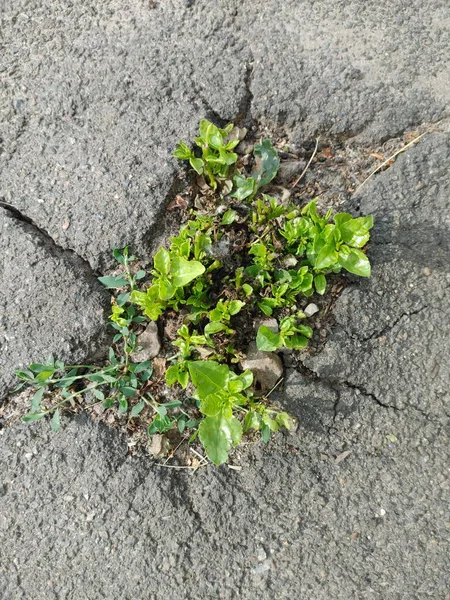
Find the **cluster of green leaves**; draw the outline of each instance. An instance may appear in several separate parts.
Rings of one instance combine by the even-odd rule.
[[[251,430],[262,431],[263,438],[267,441],[270,437],[270,431],[276,431],[282,426],[291,429],[295,424],[292,418],[286,413],[269,408],[261,402],[255,402],[250,387],[253,382],[253,375],[248,369],[239,375],[224,364],[209,360],[202,361],[189,361],[188,367],[192,382],[196,389],[195,395],[199,402],[199,410],[204,416],[199,425],[199,438],[203,445],[209,458],[217,465],[227,461],[229,450],[240,443],[243,433]],[[238,419],[236,413],[245,413],[245,419]]]
[[[235,151],[241,136],[232,124],[222,129],[203,119],[194,151],[180,142],[174,156],[188,161],[196,173],[205,175],[210,187],[209,198],[226,207],[220,211],[191,210],[191,217],[169,241],[167,247],[160,247],[155,254],[150,272],[134,267],[135,258],[126,249],[113,252],[123,274],[99,278],[106,287],[117,290],[112,306],[111,325],[116,331],[107,365],[103,367],[79,366],[67,367],[61,362],[30,366],[28,370],[17,372],[23,384],[32,384],[37,388],[27,420],[36,420],[53,411],[55,423],[59,423],[59,407],[89,392],[106,407],[117,405],[120,412],[135,417],[144,410],[149,435],[166,432],[175,427],[181,432],[192,430],[191,440],[197,436],[211,461],[218,465],[226,461],[230,451],[248,431],[259,431],[264,442],[281,427],[292,428],[293,419],[255,395],[252,372],[240,370],[238,365],[249,341],[242,332],[243,325],[262,315],[276,317],[277,330],[262,323],[256,334],[257,348],[263,352],[274,352],[283,348],[303,350],[314,333],[296,304],[316,293],[324,295],[328,276],[343,270],[364,277],[370,276],[370,264],[362,249],[369,239],[373,221],[372,216],[355,218],[346,213],[320,215],[315,200],[302,207],[263,193],[261,189],[273,180],[280,164],[277,153],[268,139],[255,144],[252,159],[242,162]],[[138,331],[147,320],[169,322],[179,315],[178,332],[170,339],[176,353],[168,358],[165,380],[168,386],[179,386],[182,399],[159,405],[150,392],[151,363],[133,363],[133,354],[138,348]],[[49,407],[42,405],[46,391],[56,399]],[[185,402],[194,404],[194,412],[186,410]]]
[[[220,182],[230,196],[238,200],[253,198],[261,187],[267,185],[276,176],[280,163],[277,153],[268,139],[254,145],[255,168],[249,177],[240,169],[236,168],[238,154],[232,150],[240,143],[239,130],[229,123],[223,130],[207,120],[202,120],[200,124],[199,136],[195,138],[195,143],[201,153],[201,157],[185,143],[180,142],[174,152],[174,157],[188,162],[197,174],[206,176],[212,190],[216,191]]]
[[[195,144],[201,151],[201,156],[197,156],[185,143],[180,142],[174,152],[175,157],[182,160],[188,160],[191,166],[197,173],[206,175],[210,185],[214,191],[217,187],[217,179],[227,179],[230,169],[230,167],[236,163],[238,156],[233,150],[240,142],[239,138],[233,137],[232,134],[234,127],[232,123],[223,129],[219,128],[212,123],[206,120],[202,120],[200,124],[199,136],[195,138]]]

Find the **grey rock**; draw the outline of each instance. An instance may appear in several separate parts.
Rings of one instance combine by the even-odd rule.
[[[334,336],[320,355],[307,359],[303,373],[287,372],[285,388],[272,396],[299,417],[300,427],[294,435],[279,435],[268,445],[249,444],[235,453],[244,469],[202,469],[195,474],[152,466],[146,458],[129,457],[124,439],[85,417],[63,421],[64,429],[54,436],[45,422],[0,430],[0,576],[4,600],[183,598],[270,599],[308,598],[345,600],[362,598],[404,600],[447,597],[449,588],[448,515],[448,332],[448,137],[428,136],[365,186],[348,210],[376,213],[370,252],[374,277],[348,286],[336,305]],[[131,243],[133,252],[148,260],[164,226],[164,209],[180,186],[171,152],[178,139],[191,140],[201,117],[276,126],[299,146],[319,131],[376,143],[418,124],[444,117],[450,103],[448,13],[447,1],[355,0],[285,0],[153,2],[43,2],[5,0],[2,5],[3,88],[0,94],[0,195],[52,236],[55,245],[37,231],[17,223],[0,245],[7,253],[1,275],[0,330],[14,340],[1,347],[1,380],[8,385],[14,367],[52,352],[72,361],[102,350],[103,314],[109,300],[84,261],[60,248],[72,249],[98,270],[111,264],[111,249]],[[261,547],[270,549],[270,562],[254,563]],[[263,574],[251,571],[264,564]]]
[[[137,363],[150,360],[156,357],[160,352],[162,347],[157,325],[155,321],[151,321],[146,328],[137,338],[137,344],[141,349],[135,352],[131,356],[133,361]]]
[[[358,208],[363,214],[373,213],[375,223],[368,253],[373,265],[372,277],[347,288],[336,303],[335,316],[338,325],[322,353],[305,361],[306,366],[327,380],[351,385],[372,396],[377,402],[403,410],[409,407],[423,412],[432,418],[446,423],[446,406],[450,398],[450,369],[443,359],[444,351],[450,344],[450,330],[445,324],[450,318],[449,296],[450,276],[448,269],[450,262],[450,239],[445,222],[450,219],[450,185],[448,175],[448,165],[450,161],[450,134],[429,136],[398,160],[395,165],[368,184],[346,209],[354,212]]]
[[[265,317],[265,318],[256,319],[254,325],[255,331],[257,332],[260,326],[265,326],[275,333],[279,333],[279,327],[277,319]]]
[[[14,382],[14,369],[36,362],[42,362],[52,354],[57,358],[73,364],[78,364],[89,358],[93,360],[106,355],[108,338],[106,324],[110,303],[110,296],[96,279],[87,264],[72,252],[59,249],[46,237],[31,225],[19,221],[7,210],[0,208],[0,400]]]
[[[252,342],[248,348],[246,358],[241,363],[242,368],[251,370],[255,380],[262,391],[266,391],[272,389],[278,381],[283,376],[283,365],[281,359],[276,353],[259,351],[256,346],[256,343]]]
[[[314,315],[318,312],[319,312],[319,308],[316,304],[312,303],[311,303],[307,305],[303,312],[304,312],[307,317],[310,317]]]

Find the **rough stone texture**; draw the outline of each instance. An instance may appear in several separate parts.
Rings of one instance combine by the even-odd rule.
[[[0,278],[1,284],[0,307],[0,401],[14,381],[14,369],[32,362],[40,362],[52,353],[60,359],[69,359],[76,364],[88,356],[92,357],[105,348],[107,339],[105,321],[109,304],[109,295],[93,276],[88,265],[70,251],[62,251],[31,225],[18,221],[10,212],[0,208]]]
[[[359,131],[365,140],[392,136],[414,124],[441,118],[449,107],[450,83],[448,55],[450,11],[446,0],[404,2],[384,0],[375,4],[359,0],[319,1],[223,0],[217,2],[168,0],[154,4],[140,0],[121,0],[45,3],[36,0],[4,1],[1,14],[2,52],[0,109],[1,171],[0,194],[50,234],[58,245],[75,250],[96,268],[110,264],[112,248],[132,244],[134,251],[147,258],[175,179],[171,153],[178,138],[190,140],[201,117],[247,120],[251,117],[287,128],[299,140],[323,131],[348,135]]]
[[[306,365],[321,377],[331,381],[350,384],[373,396],[378,402],[401,409],[411,407],[435,419],[447,420],[450,415],[450,371],[445,348],[450,347],[450,234],[450,204],[448,168],[450,161],[450,134],[430,135],[418,146],[400,158],[395,166],[381,175],[353,201],[353,208],[358,208],[365,214],[372,212],[375,218],[375,227],[368,254],[373,264],[372,278],[345,290],[336,305],[335,314],[340,326],[319,357],[306,360]]]
[[[157,323],[151,321],[146,328],[137,338],[137,346],[142,348],[138,351],[132,354],[132,358],[134,362],[143,362],[155,358],[161,350],[162,345],[160,340]]]
[[[319,356],[305,362],[311,373],[288,372],[285,391],[273,396],[301,419],[298,432],[265,446],[247,446],[233,457],[243,470],[207,469],[192,474],[154,466],[147,459],[127,458],[125,443],[114,433],[81,417],[53,436],[46,423],[0,431],[0,596],[6,600],[183,599],[417,600],[450,598],[448,382],[448,263],[449,136],[429,136],[366,186],[352,208],[375,213],[376,225],[369,250],[374,276],[347,289],[336,306],[334,337]],[[0,195],[55,240],[54,245],[39,230],[2,213],[1,325],[15,343],[1,348],[2,382],[7,382],[13,367],[53,351],[60,356],[83,356],[101,347],[102,311],[106,299],[85,262],[62,249],[70,248],[97,270],[111,264],[111,249],[128,244],[145,259],[164,225],[164,206],[178,187],[171,152],[178,138],[190,140],[201,117],[249,123],[252,118],[283,127],[298,141],[322,131],[377,142],[411,126],[446,116],[449,106],[449,10],[447,1],[285,0],[245,0],[81,1],[3,0],[0,16]]]
[[[147,599],[212,598],[255,600],[307,598],[346,600],[374,599],[417,600],[448,597],[448,480],[444,467],[449,458],[448,440],[437,431],[435,425],[421,416],[382,408],[351,390],[344,396],[349,416],[340,415],[332,437],[302,428],[296,436],[279,437],[279,443],[246,451],[241,472],[210,468],[192,474],[151,466],[149,459],[126,459],[126,447],[113,433],[85,418],[72,422],[55,436],[44,426],[3,431],[0,437],[1,492],[0,523],[0,543],[0,575],[4,600],[46,599],[90,600],[100,598]],[[386,434],[396,435],[399,443],[389,443]]]
[[[255,381],[260,389],[264,391],[269,391],[274,387],[283,374],[283,364],[277,353],[273,352],[266,352],[258,350],[255,342],[251,342],[248,348],[246,358],[240,362],[243,370],[249,369],[253,373]]]

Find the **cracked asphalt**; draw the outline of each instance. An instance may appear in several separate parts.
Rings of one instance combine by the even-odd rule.
[[[51,354],[73,361],[104,355],[108,342],[103,331],[110,298],[95,278],[111,265],[112,248],[129,244],[146,261],[164,233],[165,207],[182,184],[170,152],[179,139],[191,140],[201,117],[282,131],[297,145],[319,134],[368,148],[424,123],[436,123],[419,143],[402,154],[390,168],[370,179],[344,209],[376,216],[368,252],[374,269],[370,280],[351,282],[335,304],[333,325],[321,354],[305,357],[301,372],[288,368],[284,389],[273,396],[300,419],[296,434],[280,434],[270,445],[245,445],[233,458],[242,469],[206,468],[195,473],[156,466],[144,457],[129,457],[125,441],[115,432],[82,416],[69,420],[55,436],[43,422],[0,429],[0,598],[7,600],[187,599],[398,600],[450,599],[449,363],[450,298],[450,131],[447,120],[450,103],[450,9],[446,0],[335,1],[183,0],[71,1],[3,0],[0,19],[0,399],[12,384],[14,368]]]

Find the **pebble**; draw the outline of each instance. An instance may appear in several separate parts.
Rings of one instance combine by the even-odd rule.
[[[269,559],[255,566],[251,571],[255,574],[262,574],[270,570],[271,566],[271,560]]]
[[[255,331],[257,331],[258,330],[260,326],[265,326],[275,333],[278,333],[279,331],[278,321],[274,318],[262,318],[260,319],[256,319],[254,325]]]
[[[307,317],[310,317],[319,312],[319,308],[316,304],[312,303],[311,303],[307,305],[307,306],[303,311]]]
[[[157,324],[152,320],[143,332],[137,337],[137,346],[141,346],[141,349],[131,355],[132,360],[137,363],[146,361],[156,357],[161,350],[161,342],[159,336]]]
[[[246,358],[240,363],[243,369],[249,369],[253,374],[256,381],[260,386],[263,391],[271,390],[276,384],[283,374],[283,364],[279,356],[273,352],[268,352],[258,351],[255,343],[253,341],[248,348]]]

